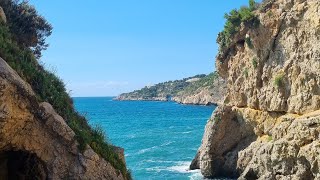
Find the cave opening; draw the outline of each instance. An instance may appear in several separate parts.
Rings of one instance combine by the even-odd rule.
[[[34,154],[28,152],[22,151],[6,151],[4,152],[0,152],[0,179],[3,180],[43,180],[47,179],[47,171],[44,163]]]

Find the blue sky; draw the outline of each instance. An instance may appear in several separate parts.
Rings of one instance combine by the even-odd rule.
[[[164,81],[180,79],[198,74],[209,73],[214,70],[214,60],[217,52],[216,35],[222,30],[224,23],[223,14],[248,3],[248,0],[226,0],[222,1],[210,0],[94,0],[90,1],[78,0],[56,0],[52,1],[36,0],[29,0],[41,14],[54,26],[53,35],[48,39],[50,46],[41,59],[48,69],[55,71],[58,76],[62,78],[73,96],[113,96],[149,85]]]

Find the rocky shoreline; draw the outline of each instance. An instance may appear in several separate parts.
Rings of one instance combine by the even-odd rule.
[[[205,105],[203,106],[217,105],[221,103],[221,99],[224,97],[222,95],[220,100],[216,100],[210,98],[212,97],[207,98],[209,97],[200,98],[197,96],[193,97],[173,97],[170,99],[168,99],[164,97],[160,97],[148,99],[136,98],[132,98],[124,99],[116,97],[112,100],[121,101],[163,101],[161,102],[173,101],[180,104],[189,105]]]
[[[121,94],[113,100],[126,101],[174,101],[181,104],[198,105],[214,105],[223,104],[223,100],[226,89],[226,81],[217,75],[213,74],[213,79],[212,77],[203,83],[198,83],[201,85],[195,85],[191,83],[197,83],[197,81],[201,81],[201,78],[186,78],[184,81],[191,84],[184,85],[186,86],[178,90],[173,89],[172,91],[165,93],[157,93],[161,96],[156,96],[150,97],[145,95],[145,93],[141,93],[142,90],[138,90],[133,92]],[[167,85],[163,83],[165,88],[170,89],[166,86],[170,86],[173,84]],[[158,85],[153,86],[149,88],[157,87]],[[147,88],[142,88],[145,89]]]

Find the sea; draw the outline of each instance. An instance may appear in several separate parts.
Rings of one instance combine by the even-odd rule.
[[[135,180],[202,180],[203,178],[199,170],[187,170],[200,145],[204,130],[205,125],[207,121],[216,107],[210,106],[183,105],[173,102],[134,101],[114,101],[112,97],[75,97],[74,101],[77,111],[88,118],[89,124],[93,126],[101,126],[104,130],[107,136],[107,141],[115,145],[125,149],[125,157],[128,169],[130,169]]]

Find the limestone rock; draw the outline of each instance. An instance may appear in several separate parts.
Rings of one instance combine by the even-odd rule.
[[[259,28],[251,28],[241,27],[240,31],[235,37],[227,51],[218,53],[216,66],[220,75],[227,79],[227,90],[225,104],[218,109],[206,126],[202,144],[191,168],[200,168],[203,175],[207,177],[227,176],[242,179],[320,179],[319,167],[320,101],[320,38],[320,0],[271,0],[263,2],[261,8],[255,12],[260,20]],[[248,47],[244,40],[247,36],[252,40],[253,48]],[[256,66],[252,62],[256,60]]]
[[[2,7],[0,7],[0,18],[5,24],[7,21],[7,20],[6,16]]]
[[[245,44],[238,44],[234,48],[232,55],[217,57],[217,67],[220,73],[227,79],[228,85],[228,98],[231,106],[246,107],[268,111],[272,111],[296,113],[300,114],[313,111],[320,108],[320,71],[317,70],[320,68],[319,34],[320,36],[319,15],[319,6],[320,2],[316,0],[304,1],[292,1],[278,0],[273,3],[273,7],[278,7],[267,9],[267,13],[258,12],[261,24],[258,29],[243,29],[242,34],[248,34],[255,48],[250,48]],[[254,67],[252,63],[254,59],[257,63],[257,67]],[[243,73],[246,69],[248,73],[248,77]],[[239,38],[245,38],[245,36]]]
[[[200,78],[196,78],[192,77],[181,80],[172,81],[161,83],[155,85],[150,87],[146,87],[140,90],[138,90],[128,93],[124,93],[115,98],[115,100],[126,101],[174,101],[181,104],[206,105],[212,105],[223,104],[226,90],[226,81],[215,73],[213,73],[208,75],[204,75]],[[147,90],[150,88],[155,92],[151,93]],[[200,83],[196,82],[200,81]]]
[[[191,93],[184,93],[183,91],[179,93],[173,97],[172,98],[173,101],[183,104],[206,105],[210,105],[215,104],[215,105],[224,103],[224,98],[226,90],[226,81],[220,77],[219,77],[212,82],[209,82],[213,85],[206,87],[200,88],[195,91]]]
[[[37,177],[39,179],[111,179],[120,180],[124,178],[120,172],[97,154],[88,146],[84,153],[81,153],[78,148],[78,143],[75,138],[75,134],[62,117],[58,115],[49,103],[44,102],[39,104],[31,87],[18,76],[16,72],[9,67],[5,61],[0,58],[0,168],[0,177],[6,179],[28,179]]]

